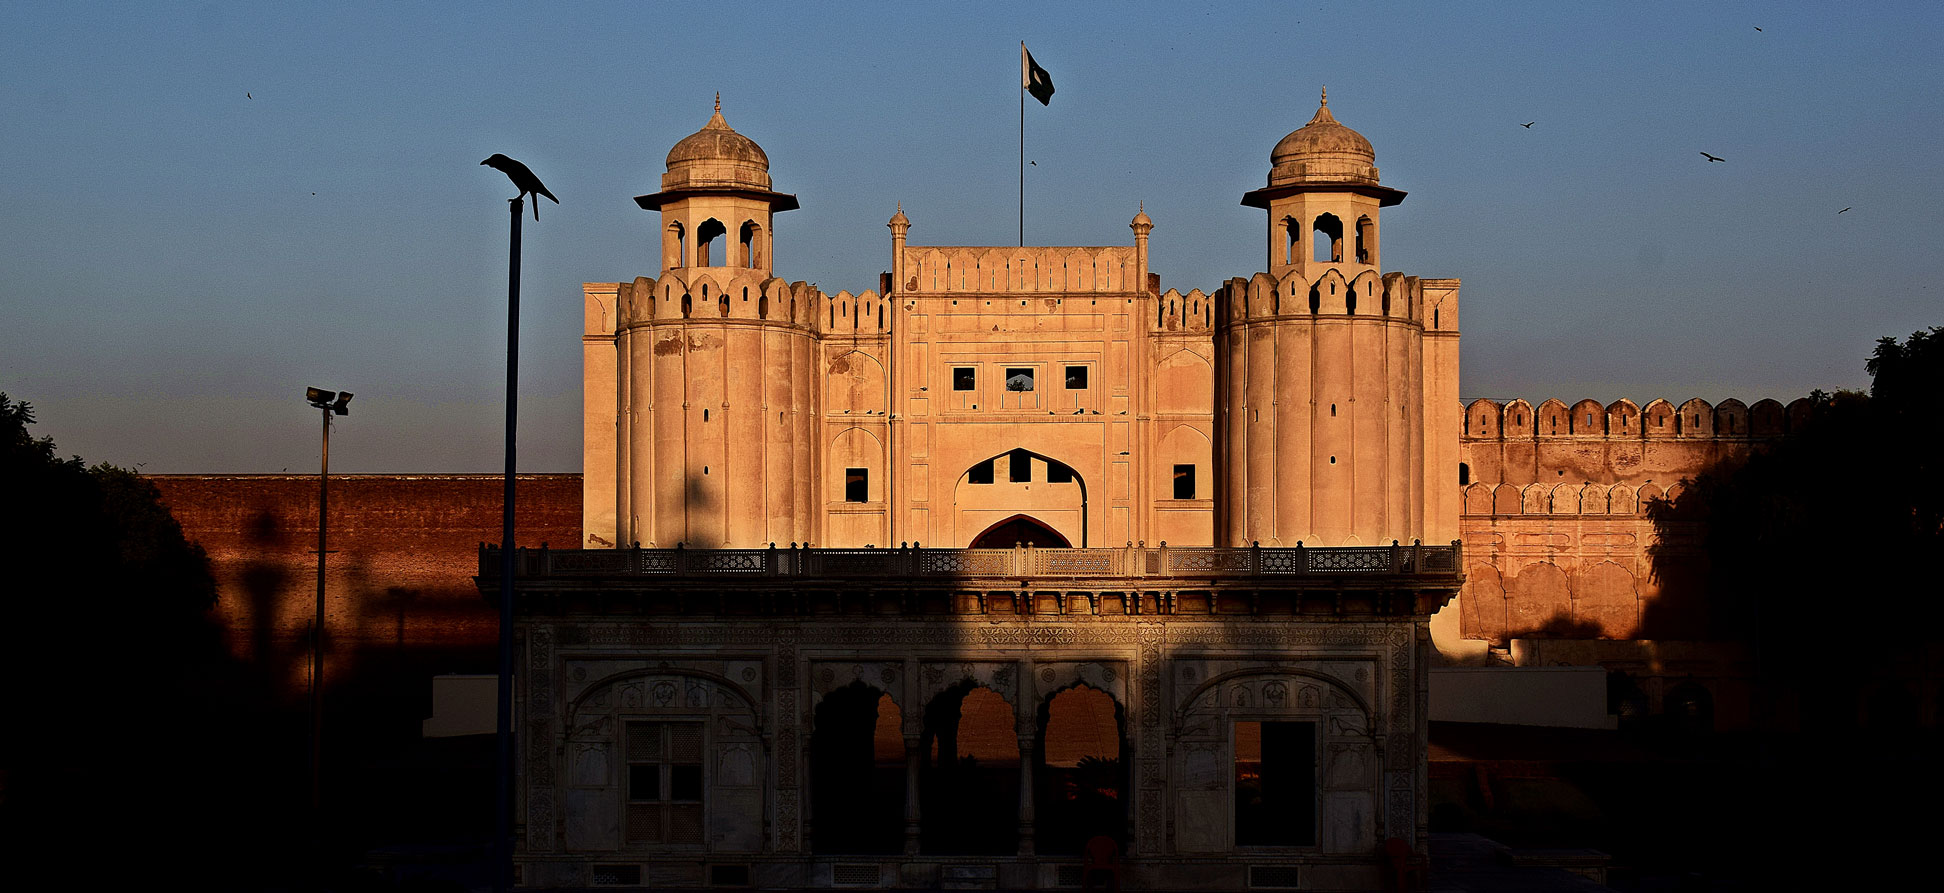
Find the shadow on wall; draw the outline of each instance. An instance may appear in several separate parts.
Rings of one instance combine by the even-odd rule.
[[[249,616],[247,636],[249,644],[248,659],[271,679],[285,678],[302,651],[301,642],[295,644],[279,641],[276,631],[276,619],[292,576],[285,563],[273,557],[286,549],[285,538],[274,511],[261,506],[249,521],[246,538],[254,553],[238,574]]]

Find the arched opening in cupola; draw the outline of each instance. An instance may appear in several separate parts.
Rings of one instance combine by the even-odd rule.
[[[719,257],[726,237],[726,228],[720,221],[711,218],[699,225],[696,234],[697,245],[696,266],[714,266],[714,258]]]
[[[1342,221],[1333,214],[1325,213],[1317,217],[1313,225],[1313,261],[1318,262],[1341,262],[1343,258],[1343,243],[1344,229]]]
[[[747,221],[742,224],[740,231],[740,265],[752,269],[761,267],[761,227],[753,221]]]

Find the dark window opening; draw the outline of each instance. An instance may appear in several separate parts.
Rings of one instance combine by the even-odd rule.
[[[702,844],[702,724],[695,722],[627,722],[625,729],[627,792],[626,839],[630,842]]]
[[[1460,486],[1469,484],[1469,476],[1470,478],[1469,468],[1467,463],[1460,463],[1459,468],[1459,482]]]
[[[1252,722],[1235,722],[1234,771],[1235,845],[1240,846],[1310,846],[1316,844],[1316,724],[1311,722]]]
[[[868,471],[864,468],[846,468],[845,489],[845,501],[859,503],[868,501]]]
[[[1019,483],[1026,483],[1031,481],[1031,455],[1023,450],[1014,450],[1009,455],[1009,481]]]
[[[1088,389],[1088,366],[1066,366],[1065,371],[1065,388],[1070,389]]]
[[[952,371],[952,386],[954,391],[971,391],[976,389],[976,371],[974,367],[954,367]]]
[[[1361,264],[1370,264],[1370,250],[1374,243],[1373,224],[1369,217],[1360,217],[1356,226],[1356,261]]]
[[[811,844],[816,853],[898,853],[902,851],[906,764],[901,710],[891,697],[858,681],[825,695],[816,708],[810,741],[809,781],[812,806],[817,817]]]
[[[1175,464],[1173,468],[1173,498],[1180,500],[1195,499],[1195,466],[1191,464]]]
[[[994,480],[994,462],[989,459],[972,466],[967,473],[968,483],[977,484],[991,484]]]
[[[1035,390],[1034,369],[1030,367],[1010,367],[1005,370],[1005,386],[1007,391],[1023,392]]]
[[[1046,482],[1051,483],[1072,483],[1075,477],[1073,470],[1070,466],[1056,462],[1048,462]]]

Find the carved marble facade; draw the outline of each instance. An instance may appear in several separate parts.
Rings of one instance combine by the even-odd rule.
[[[529,886],[596,884],[600,872],[625,869],[648,885],[709,884],[725,869],[759,887],[938,886],[968,872],[1007,888],[1059,887],[1078,863],[1077,854],[1035,852],[1033,760],[1021,759],[1014,846],[1004,854],[935,853],[920,844],[925,823],[917,764],[922,718],[942,693],[967,687],[988,690],[1011,707],[1020,754],[1032,754],[1042,704],[1059,692],[1081,686],[1110,696],[1120,714],[1126,826],[1120,830],[1131,889],[1245,889],[1252,871],[1296,871],[1305,888],[1375,888],[1379,846],[1390,837],[1423,845],[1429,617],[1458,590],[1460,553],[1453,547],[1383,550],[1385,562],[1323,550],[1198,550],[1190,555],[1137,552],[1131,565],[1161,569],[1153,574],[1028,579],[905,573],[930,563],[908,549],[853,552],[850,575],[812,575],[808,549],[662,555],[646,550],[527,553],[519,559],[522,866]],[[810,776],[818,706],[833,693],[860,687],[897,704],[910,766],[902,853],[819,853]],[[1293,846],[1238,846],[1235,766],[1238,723],[1296,723],[1314,737],[1312,840]],[[632,732],[666,726],[690,735],[702,791],[679,835],[663,835],[626,795]],[[482,588],[491,588],[497,553],[482,554]],[[1200,566],[1204,577],[1179,573],[1180,565]]]

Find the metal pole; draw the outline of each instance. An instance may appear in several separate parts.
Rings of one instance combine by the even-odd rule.
[[[513,617],[514,584],[516,421],[518,354],[518,312],[523,196],[509,200],[511,219],[507,345],[507,376],[505,423],[503,517],[500,584],[496,733],[497,737],[494,858],[494,890],[505,891],[512,886],[512,862],[513,734],[512,725]]]
[[[1023,148],[1024,107],[1024,100],[1026,95],[1025,82],[1022,78],[1019,105],[1019,245],[1023,248],[1023,179],[1025,162]],[[1025,48],[1022,40],[1022,67],[1024,67],[1024,60]]]
[[[321,745],[323,670],[322,652],[325,618],[328,500],[328,450],[331,409],[328,405],[322,408],[322,438],[317,556],[317,580],[312,634],[312,653],[310,687],[310,799],[315,838],[321,841],[324,824],[321,808]]]

